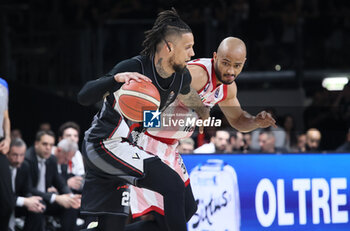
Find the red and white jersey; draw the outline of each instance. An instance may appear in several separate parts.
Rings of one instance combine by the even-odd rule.
[[[189,177],[181,156],[176,150],[178,143],[171,144],[167,144],[156,139],[146,134],[141,133],[138,139],[137,144],[138,146],[143,148],[145,151],[150,152],[158,156],[161,160],[175,171],[181,177],[186,187],[190,182]],[[164,209],[163,196],[156,192],[143,188],[139,188],[135,186],[130,185],[130,207],[132,214],[133,218],[139,217],[151,211],[155,211],[160,214],[164,216]]]
[[[157,128],[153,129],[152,128],[148,129],[148,133],[154,136],[172,139],[179,139],[191,136],[195,127],[185,123],[185,125],[175,122],[182,120],[190,120],[193,118],[198,119],[198,117],[194,111],[184,106],[179,100],[175,100],[161,115],[161,120],[163,124],[161,129]],[[218,87],[216,84],[216,77],[213,63],[213,59],[205,58],[193,60],[187,64],[190,65],[197,65],[203,68],[207,72],[208,78],[207,82],[204,86],[198,93],[204,104],[209,107],[211,107],[227,98],[227,85],[221,84]],[[169,124],[172,126],[165,126]]]
[[[205,106],[213,107],[216,104],[226,99],[227,95],[227,85],[222,84],[218,86],[216,84],[216,75],[214,69],[214,60],[212,59],[206,58],[202,58],[200,59],[196,59],[192,61],[189,62],[188,65],[197,65],[201,67],[207,72],[208,78],[207,82],[202,89],[197,92],[200,96]]]
[[[184,182],[186,187],[189,183],[189,179],[188,174],[181,157],[176,150],[177,140],[182,138],[191,136],[193,132],[194,127],[173,122],[170,126],[163,126],[170,121],[177,121],[195,118],[196,120],[198,118],[197,114],[192,110],[184,106],[179,100],[175,100],[166,110],[162,112],[161,119],[163,124],[161,129],[157,128],[153,129],[149,128],[145,134],[140,134],[137,144],[145,150],[157,155],[162,161],[178,173]],[[134,218],[139,217],[151,211],[155,211],[164,216],[164,210],[163,197],[158,193],[147,189],[130,186],[130,193],[131,198],[130,203],[130,208]],[[198,93],[206,106],[212,107],[216,104],[225,99],[227,95],[227,85],[216,86],[216,78],[212,59],[204,58],[191,61],[188,65],[200,65],[207,73],[209,78],[205,85]]]

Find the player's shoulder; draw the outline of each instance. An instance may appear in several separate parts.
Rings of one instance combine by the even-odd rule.
[[[127,59],[124,60],[119,62],[117,65],[121,66],[136,65],[141,65],[139,64],[145,61],[145,59],[141,56],[137,56]]]
[[[201,66],[197,65],[189,65],[186,67],[190,70],[191,74],[193,73],[197,75],[203,75],[207,76],[207,72],[205,68]]]
[[[141,72],[142,70],[142,59],[138,59],[136,58],[140,56],[136,56],[136,57],[131,58],[121,61],[115,65],[111,71],[108,73],[113,75],[115,75],[113,74],[124,72]]]
[[[199,58],[197,59],[192,60],[187,64],[191,65],[195,65],[204,67],[211,66],[212,64],[212,58]]]
[[[196,59],[192,60],[188,63],[188,67],[191,69],[196,70],[207,73],[209,69],[212,69],[212,59],[210,58],[199,58],[201,59]]]
[[[192,77],[192,84],[195,88],[197,90],[201,89],[206,82],[207,82],[209,77],[206,68],[207,67],[202,65],[190,64],[189,62],[188,69]],[[195,62],[195,60],[193,61],[191,61],[191,63]]]
[[[4,86],[7,90],[8,88],[8,84],[5,79],[1,78],[0,79],[0,85]]]

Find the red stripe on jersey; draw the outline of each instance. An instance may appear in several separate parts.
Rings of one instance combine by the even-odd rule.
[[[109,136],[108,138],[111,138],[112,137],[119,126],[121,122],[122,118],[120,115],[120,118],[116,127],[115,128]]]
[[[116,99],[115,98],[112,106],[112,108],[114,108],[116,103]]]
[[[190,183],[190,179],[188,179],[185,183],[185,187],[187,187]]]
[[[177,143],[178,140],[177,139],[173,139],[160,137],[154,136],[150,134],[146,131],[145,134],[156,140],[169,145],[173,145],[173,144]]]
[[[216,76],[214,66],[213,59],[211,59],[212,67],[212,74],[211,78],[212,78],[213,87],[212,91],[214,91],[216,88]]]
[[[226,99],[227,95],[227,85],[223,85],[223,98],[221,100],[216,103],[217,104]]]
[[[196,92],[200,93],[202,90],[203,92],[203,90],[209,82],[210,77],[207,69],[208,68],[204,67],[206,66],[200,63],[190,63],[187,65],[196,65],[201,67],[206,71],[208,78],[206,84],[198,91]],[[197,61],[196,59],[195,61]]]
[[[151,211],[155,211],[155,212],[159,213],[159,214],[164,216],[164,210],[160,208],[155,206],[152,206],[142,212],[140,213],[133,214],[132,217],[135,218],[139,217],[151,212]]]
[[[134,168],[126,163],[120,159],[118,158],[107,150],[104,145],[102,141],[100,141],[100,144],[103,150],[114,159],[118,161],[120,163],[134,171],[141,175],[142,175],[144,174],[140,171]]]
[[[137,127],[138,127],[142,126],[138,123],[135,123],[130,126],[128,136],[129,136],[132,131]]]

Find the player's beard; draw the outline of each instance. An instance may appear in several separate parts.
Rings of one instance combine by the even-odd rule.
[[[231,81],[227,81],[223,80],[222,75],[222,74],[219,70],[218,65],[219,64],[215,63],[215,69],[214,67],[215,74],[218,80],[222,83],[226,85],[228,85],[234,82],[235,79],[234,79]]]
[[[173,56],[169,59],[169,62],[175,72],[182,73],[186,67],[186,65],[182,64],[177,64],[175,61],[175,55]]]
[[[215,144],[215,149],[217,153],[224,153],[226,149],[226,145],[222,145],[218,146]]]

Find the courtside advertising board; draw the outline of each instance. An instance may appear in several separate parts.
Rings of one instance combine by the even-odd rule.
[[[188,224],[188,229],[192,231],[256,231],[261,230],[282,231],[286,230],[291,231],[305,230],[310,231],[350,231],[349,215],[350,207],[350,192],[349,188],[350,174],[350,154],[329,154],[288,154],[280,155],[258,154],[202,154],[182,155],[185,164],[189,172],[194,195],[198,205],[197,213],[193,216]]]

